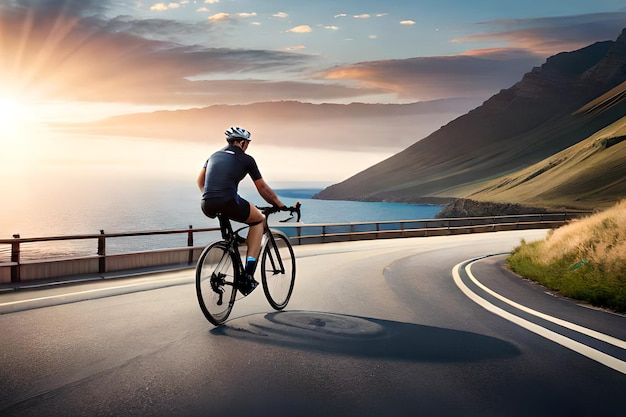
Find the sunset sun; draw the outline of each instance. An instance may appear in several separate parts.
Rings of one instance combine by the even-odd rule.
[[[27,106],[23,103],[16,99],[11,97],[0,97],[0,136],[3,141],[11,139],[11,136],[18,134],[26,125],[27,120],[29,119]]]

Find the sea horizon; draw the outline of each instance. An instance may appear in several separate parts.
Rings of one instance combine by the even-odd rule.
[[[102,231],[106,233],[130,233],[146,231],[211,228],[218,227],[217,221],[206,217],[200,210],[200,193],[190,182],[172,181],[166,184],[160,183],[158,187],[146,185],[139,190],[130,191],[122,187],[99,196],[91,194],[71,205],[63,199],[48,202],[45,214],[39,210],[40,206],[13,207],[16,221],[3,221],[0,239],[11,239],[15,233],[22,238],[43,238],[57,236],[95,235]],[[313,199],[313,195],[324,189],[318,185],[314,186],[308,183],[282,183],[274,190],[285,204],[292,205],[299,201],[302,205],[302,224],[327,224],[431,219],[441,210],[442,206],[383,202],[371,202]],[[75,256],[96,253],[96,244],[92,239],[84,241],[78,240],[22,244],[21,255],[22,260],[50,257]],[[107,239],[107,254],[186,246],[186,234],[134,238]],[[253,187],[245,186],[240,189],[241,196],[258,205],[266,205]],[[0,263],[10,260],[10,244],[0,245]],[[197,237],[194,244],[205,244],[217,239],[218,235]],[[281,188],[286,185],[299,187]]]

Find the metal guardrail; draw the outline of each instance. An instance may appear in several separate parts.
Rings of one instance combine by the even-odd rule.
[[[161,230],[117,233],[106,233],[102,230],[97,234],[71,235],[44,237],[34,237],[24,238],[17,234],[11,239],[0,239],[0,245],[10,245],[10,262],[0,262],[0,284],[8,282],[14,283],[23,281],[50,278],[56,278],[65,274],[74,275],[94,273],[102,274],[121,270],[181,263],[194,263],[199,252],[203,246],[194,246],[194,235],[203,232],[218,232],[220,228],[201,228],[195,229],[190,225],[188,229]],[[107,241],[116,238],[129,238],[170,235],[187,234],[187,246],[183,247],[120,253],[107,253]],[[22,245],[36,243],[46,243],[64,241],[85,241],[88,240],[95,241],[95,251],[87,255],[48,255],[38,259],[23,259],[22,252]],[[162,262],[154,259],[160,257],[164,258]],[[174,253],[178,255],[171,259]],[[117,260],[112,264],[111,260]]]
[[[588,211],[570,211],[559,213],[544,213],[538,214],[476,217],[409,220],[327,224],[312,224],[295,226],[295,231],[291,233],[285,232],[295,244],[324,243],[368,239],[429,236],[496,231],[535,228],[549,228],[558,227],[574,219],[592,213]]]
[[[100,234],[74,235],[46,237],[23,238],[15,234],[12,239],[0,239],[0,245],[10,245],[10,262],[0,262],[0,284],[62,277],[85,274],[101,274],[118,271],[170,265],[192,265],[197,259],[204,245],[194,245],[194,236],[199,233],[218,232],[219,228],[194,228],[190,225],[188,229],[183,229],[117,233],[105,233],[101,229]],[[590,214],[585,211],[569,211],[561,213],[544,213],[540,214],[437,219],[397,220],[373,222],[281,225],[273,226],[285,232],[293,244],[300,245],[305,244],[388,238],[438,236],[455,234],[537,228],[556,228],[576,218]],[[21,258],[22,244],[62,241],[93,240],[97,241],[95,253],[87,255],[52,257],[27,260]],[[187,234],[187,246],[181,247],[111,254],[107,252],[107,241],[116,238],[129,238],[176,234]]]

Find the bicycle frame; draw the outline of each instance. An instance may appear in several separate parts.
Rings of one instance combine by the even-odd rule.
[[[221,214],[217,216],[220,226],[222,237],[227,244],[228,248],[234,253],[239,254],[239,244],[244,243],[245,239],[239,234],[242,230],[249,229],[249,225],[244,226],[236,230],[233,230],[231,220]],[[274,274],[279,273],[284,273],[285,269],[281,258],[278,254],[278,248],[271,229],[268,224],[267,220],[269,213],[265,215],[264,226],[264,231],[260,254],[262,254],[266,245],[270,244],[272,249],[269,258]],[[244,268],[240,256],[236,256],[238,261],[236,266],[237,280],[242,276]],[[276,264],[278,259],[278,269]]]
[[[218,219],[220,226],[222,237],[229,251],[235,254],[239,255],[239,244],[245,242],[245,239],[239,235],[239,232],[249,227],[248,225],[236,230],[234,232],[230,220],[226,216],[219,214]],[[237,282],[243,275],[244,268],[240,256],[236,256],[235,273]]]
[[[244,264],[239,245],[246,241],[241,235],[242,230],[251,227],[246,225],[234,231],[230,219],[220,214],[218,218],[222,239],[207,246],[200,255],[196,268],[196,292],[201,309],[206,318],[214,325],[220,325],[227,319],[239,294],[245,296],[250,293],[241,291],[240,284],[246,279]],[[275,310],[283,310],[287,304],[292,293],[296,269],[294,253],[288,238],[284,233],[270,228],[267,219],[269,215],[281,211],[291,211],[291,219],[296,212],[300,220],[300,203],[293,207],[258,207],[265,216],[261,250],[259,255],[261,282],[267,300]],[[223,301],[224,296],[229,299],[227,305]]]
[[[262,247],[261,253],[263,253],[263,248],[269,244],[271,245],[272,251],[268,252],[271,265],[275,275],[278,273],[284,273],[285,269],[282,258],[279,254],[277,245],[271,229],[268,227],[266,230],[267,241],[265,243]],[[278,261],[278,269],[277,267],[275,257]]]

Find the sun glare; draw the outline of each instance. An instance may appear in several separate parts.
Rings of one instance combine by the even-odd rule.
[[[9,97],[0,97],[0,138],[3,141],[13,139],[13,136],[18,135],[26,123],[28,116],[26,112],[28,110],[24,104],[17,100]]]
[[[37,116],[34,112],[36,108],[21,100],[16,99],[10,96],[4,96],[0,95],[0,176],[3,176],[6,172],[13,174],[18,170],[28,166],[25,162],[37,153],[37,149],[32,146],[39,135],[38,130]]]

